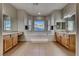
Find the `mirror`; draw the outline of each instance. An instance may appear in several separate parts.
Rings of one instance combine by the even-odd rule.
[[[12,26],[11,22],[11,18],[9,16],[5,15],[3,15],[3,30],[6,31],[10,31],[11,29],[11,24]]]
[[[72,15],[72,16],[65,19],[67,23],[66,22],[67,30],[68,32],[75,31],[75,26],[76,28],[75,23],[75,15]]]
[[[64,29],[65,29],[65,22],[56,22],[56,28],[61,30]]]

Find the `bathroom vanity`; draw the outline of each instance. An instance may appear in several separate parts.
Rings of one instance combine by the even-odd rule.
[[[71,33],[63,32],[55,32],[55,37],[57,42],[59,43],[63,46],[72,51],[75,51],[76,49],[76,43],[75,45],[76,39],[76,33],[75,32]]]
[[[23,34],[20,32],[13,32],[11,33],[3,33],[3,52],[5,53],[6,52],[18,44],[18,36]]]

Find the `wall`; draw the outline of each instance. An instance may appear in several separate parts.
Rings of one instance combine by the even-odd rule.
[[[0,35],[1,37],[2,25],[2,4],[0,2]]]
[[[72,3],[67,5],[62,9],[63,13],[62,11],[63,17],[63,19],[66,18],[70,17],[75,14],[76,16],[76,4],[74,3]],[[74,32],[76,29],[76,19],[73,21],[75,21],[74,26]]]
[[[52,21],[51,25],[54,25],[54,31],[63,31],[63,28],[62,30],[60,29],[56,29],[56,22],[65,22],[62,17],[62,11],[60,10],[55,10],[52,14],[51,19],[51,23]]]
[[[62,9],[63,13],[62,11],[63,15],[63,18],[69,16],[74,15],[72,14],[76,14],[76,4],[75,3],[71,3],[67,5]]]
[[[20,32],[24,32],[24,38],[23,38],[19,41],[27,41],[27,33],[28,35],[27,30],[25,30],[25,25],[27,25],[27,15],[25,11],[21,10],[17,10],[18,22],[18,31]]]
[[[2,10],[3,15],[7,15],[11,18],[12,22],[12,30],[10,31],[17,31],[18,27],[17,26],[17,12],[16,8],[15,8],[11,5],[6,3],[4,4],[3,5],[3,12]]]
[[[77,47],[76,51],[77,49],[77,54],[79,57],[79,25],[78,27],[79,23],[79,4],[77,4],[76,11],[77,15],[76,13],[77,19],[76,21],[77,25],[77,35],[76,46],[77,44],[76,48]]]
[[[52,29],[50,33],[51,35],[52,41],[55,41],[54,36],[55,24],[55,15],[54,14],[56,13],[52,13],[51,16],[50,25],[53,26],[53,31]]]
[[[56,29],[56,22],[65,22],[64,17],[68,17],[70,14],[70,16],[74,14],[76,14],[76,4],[67,4],[64,8],[60,10],[54,10],[56,11],[52,12],[51,17],[51,25],[54,25],[54,31],[51,31],[53,35],[55,31],[66,31],[64,30],[60,30]]]
[[[0,55],[4,54],[3,53],[3,44],[2,33],[2,4],[0,2]]]

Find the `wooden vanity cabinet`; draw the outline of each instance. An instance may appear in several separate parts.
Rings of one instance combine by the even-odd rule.
[[[18,34],[13,34],[11,35],[12,39],[12,46],[15,47],[13,46],[17,45],[18,41]]]
[[[76,35],[75,34],[71,34],[59,33],[58,32],[55,34],[56,40],[56,41],[62,45],[70,50],[75,51],[75,44],[76,36],[75,38]]]
[[[61,44],[64,45],[66,40],[65,39],[65,35],[62,35],[62,37]]]
[[[65,34],[62,34],[63,36],[62,35],[63,39],[62,37],[63,42],[62,42],[64,46],[68,48],[69,47],[68,42],[69,40],[69,36]]]
[[[12,40],[11,35],[4,35],[3,38],[3,44],[4,42],[3,47],[3,51],[5,52],[8,51],[11,47],[12,49]]]
[[[76,36],[74,35],[70,35],[70,48],[68,49],[75,51],[75,47],[76,49],[75,44],[76,41],[75,40]]]
[[[12,48],[18,44],[18,38],[19,40],[18,36],[23,35],[20,31],[20,34],[19,32],[17,33],[8,33],[10,34],[6,33],[8,34],[4,33],[3,36],[3,53],[4,53]]]
[[[59,43],[62,44],[62,35],[59,35]]]
[[[13,47],[18,44],[18,34],[16,33],[11,34],[3,35],[3,51],[4,53]]]
[[[61,43],[59,42],[61,42],[61,37],[58,32],[57,34],[56,32],[56,38],[57,42]]]
[[[57,33],[55,31],[55,38],[57,42]]]
[[[58,43],[58,35],[56,31],[55,33],[55,38]]]

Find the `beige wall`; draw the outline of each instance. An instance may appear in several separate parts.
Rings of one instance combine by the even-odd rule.
[[[2,4],[0,2],[0,36],[1,36],[2,24]]]
[[[74,3],[70,3],[68,4],[61,10],[62,12],[62,18],[65,22],[66,20],[64,19],[72,16],[72,15],[76,15],[76,4]],[[74,26],[75,25],[74,29],[75,27],[74,31],[76,31],[76,19],[74,20],[75,22]]]
[[[4,54],[3,53],[3,44],[2,33],[2,4],[0,2],[0,55]]]
[[[27,30],[25,30],[25,25],[27,25],[27,15],[25,11],[21,10],[17,10],[18,22],[18,31],[23,32],[24,32],[24,38],[19,41],[27,41]]]
[[[77,41],[76,39],[77,47],[76,45],[77,49],[77,54],[79,57],[79,4],[77,4],[77,9],[76,7],[77,10],[76,11],[77,15],[76,13],[77,17]]]
[[[69,15],[77,14],[76,13],[76,4],[75,3],[71,3],[67,5],[62,9],[63,13],[62,11],[63,15],[63,18]]]
[[[57,21],[58,22],[65,22],[65,20],[63,20],[62,15],[62,11],[60,10],[56,10],[52,13],[51,20],[52,20],[51,23],[52,24],[54,25],[54,31],[64,31],[60,29],[56,29],[56,25],[55,27]]]
[[[19,10],[17,11],[18,21],[18,31],[25,31],[25,25],[27,25],[26,21],[27,23],[27,15],[25,11]]]
[[[17,12],[16,7],[15,9],[12,5],[5,3],[7,4],[3,4],[3,14],[6,15],[10,16],[10,17],[12,21],[12,30],[10,31],[17,31],[18,27],[16,26],[18,25],[17,22]]]
[[[74,14],[76,14],[76,4],[70,3],[72,4],[67,4],[64,8],[60,10],[54,10],[56,11],[52,12],[51,17],[51,21],[52,23],[50,24],[56,25],[56,22],[65,22],[64,17],[68,17],[69,15],[72,16]],[[56,27],[53,29],[56,31],[62,31],[62,30],[60,30],[56,29]],[[64,29],[63,32],[64,31],[65,31]]]
[[[54,36],[56,29],[56,25],[55,27],[56,23],[57,22],[58,22],[62,21],[62,17],[61,19],[62,15],[60,10],[55,10],[57,11],[52,12],[51,17],[51,25],[55,26],[54,27],[54,30],[51,30],[51,33],[53,37],[52,36],[52,41],[55,41]]]

